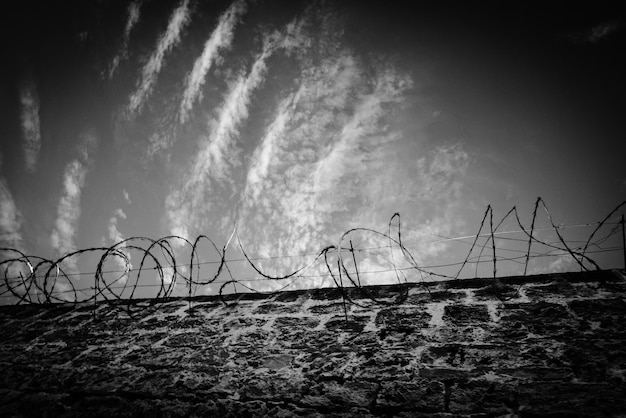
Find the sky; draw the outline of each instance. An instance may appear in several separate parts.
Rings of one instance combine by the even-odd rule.
[[[428,5],[397,1],[277,1],[273,0],[199,1],[76,1],[58,2],[23,1],[8,7],[6,17],[19,24],[2,26],[3,65],[0,71],[0,246],[52,262],[78,250],[95,249],[65,259],[59,264],[41,263],[34,275],[39,279],[59,267],[64,274],[39,286],[62,295],[75,286],[80,300],[103,283],[125,298],[138,282],[135,296],[155,296],[161,282],[184,294],[189,273],[205,281],[214,276],[225,245],[227,263],[214,283],[193,290],[199,294],[216,294],[224,282],[237,280],[227,291],[290,289],[333,285],[326,266],[314,257],[327,246],[356,249],[331,254],[329,264],[341,262],[366,285],[412,280],[581,270],[580,264],[564,250],[534,244],[530,265],[524,262],[527,238],[511,214],[496,229],[498,239],[483,234],[471,247],[483,219],[486,233],[515,206],[525,229],[530,230],[535,202],[539,195],[546,204],[537,210],[535,238],[561,246],[559,234],[572,248],[584,244],[599,222],[626,199],[624,120],[626,14],[615,6],[601,3],[537,5],[439,2]],[[589,255],[603,268],[624,267],[618,225],[621,207],[594,236],[595,253]],[[3,263],[7,277],[28,276],[30,267],[23,262]],[[260,271],[271,277],[300,273],[285,281],[266,280],[245,259],[242,249]],[[193,259],[201,264],[190,269],[191,243],[202,234]],[[152,241],[125,239],[144,236],[154,240],[176,235],[151,248]],[[2,260],[16,259],[16,251],[2,250]],[[417,265],[440,273],[440,277],[410,268]],[[0,292],[9,302],[12,297],[6,283]],[[398,219],[405,252],[398,246]],[[12,285],[17,293],[26,291],[23,283]],[[95,278],[98,265],[107,273]],[[492,262],[497,250],[497,274]]]

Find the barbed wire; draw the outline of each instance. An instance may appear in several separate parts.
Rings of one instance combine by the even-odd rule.
[[[539,196],[534,205],[530,227],[526,228],[521,221],[516,206],[512,207],[496,224],[492,205],[487,206],[475,235],[452,237],[430,234],[440,239],[427,241],[407,242],[403,241],[400,213],[395,213],[390,219],[386,233],[367,228],[353,228],[343,233],[336,245],[328,245],[316,253],[255,257],[248,256],[236,227],[222,248],[206,235],[200,235],[192,242],[181,236],[171,235],[163,238],[131,237],[108,247],[97,247],[82,249],[66,254],[55,260],[26,254],[16,248],[0,248],[0,273],[3,277],[0,286],[0,298],[12,304],[93,303],[95,307],[100,301],[114,301],[131,315],[141,310],[157,306],[172,296],[180,284],[187,288],[186,295],[190,301],[199,287],[220,284],[218,293],[223,303],[230,303],[225,290],[232,285],[236,294],[238,285],[250,292],[269,293],[285,290],[298,282],[318,278],[329,279],[340,290],[345,309],[347,303],[359,305],[350,295],[346,288],[354,288],[366,298],[380,304],[397,304],[406,298],[409,283],[415,282],[425,284],[427,278],[458,280],[466,267],[473,264],[477,278],[479,265],[491,263],[493,279],[497,277],[497,264],[506,261],[524,265],[523,275],[527,274],[530,260],[543,257],[568,257],[576,263],[582,271],[599,270],[600,266],[590,255],[617,251],[623,247],[611,246],[607,248],[601,247],[625,225],[615,215],[626,205],[626,201],[619,204],[599,222],[586,224],[556,225],[545,202]],[[410,250],[418,245],[447,243],[458,242],[470,246],[463,261],[431,265],[420,265]],[[398,284],[399,294],[392,301],[375,297],[361,281],[361,277],[373,274],[392,274]],[[305,258],[311,259],[284,275],[271,275],[259,265],[259,261]],[[95,254],[100,256],[94,272],[66,271],[67,262],[87,254]],[[355,248],[352,238],[355,234],[368,234],[386,241],[386,245]],[[586,239],[566,241],[561,231],[573,227],[595,227]],[[244,263],[254,270],[256,277],[237,278],[231,269],[232,263]],[[391,267],[360,271],[357,256],[366,260],[378,259]],[[218,260],[200,261],[200,246],[206,240],[216,255]],[[156,289],[156,293],[142,306],[126,302],[145,298],[138,295],[138,290],[144,288]],[[253,283],[262,281],[286,283],[271,292],[264,292],[254,288]],[[526,243],[526,250],[498,248],[496,240]],[[176,257],[177,250],[183,247],[190,249],[188,263],[179,263]],[[535,228],[540,207],[544,211],[550,226]],[[226,258],[234,238],[243,258]],[[552,230],[558,238],[554,241],[539,240],[537,232]],[[201,280],[200,268],[204,265],[218,266],[213,274]],[[93,286],[77,288],[77,281],[86,276],[93,276]],[[520,229],[504,231],[499,230],[507,219],[512,219]],[[139,266],[135,269],[131,262],[131,252],[141,254]],[[326,273],[304,274],[318,263]],[[459,267],[455,274],[444,274],[434,269]],[[113,270],[104,268],[112,259],[122,268]],[[506,251],[522,255],[504,257],[497,253]],[[524,239],[500,236],[508,234],[523,234]],[[531,251],[535,245],[549,249],[542,252]],[[602,235],[602,227],[613,225],[611,229]],[[409,280],[408,273],[417,274],[417,280]],[[377,250],[388,250],[388,257],[381,255]],[[150,279],[142,279],[151,271]]]

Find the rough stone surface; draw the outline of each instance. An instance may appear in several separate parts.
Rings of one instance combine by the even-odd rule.
[[[287,292],[270,295],[231,295],[225,305],[218,298],[172,299],[153,307],[149,301],[82,305],[0,306],[0,416],[33,417],[112,417],[296,416],[339,417],[458,417],[626,416],[626,282],[622,270],[443,282],[408,287],[382,286],[346,290],[346,300],[338,289]]]

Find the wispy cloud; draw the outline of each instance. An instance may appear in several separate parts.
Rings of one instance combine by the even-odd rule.
[[[623,29],[623,22],[617,20],[605,22],[592,27],[586,30],[570,34],[568,37],[572,42],[582,44],[594,44],[603,41],[612,36],[617,32]]]
[[[442,241],[441,238],[452,236],[465,226],[464,218],[460,215],[465,208],[463,193],[465,181],[470,163],[470,155],[464,150],[462,141],[446,144],[441,144],[425,150],[416,162],[403,160],[401,155],[383,157],[379,161],[397,160],[397,167],[373,168],[372,172],[377,174],[365,180],[364,194],[371,197],[369,203],[360,207],[355,218],[360,219],[363,224],[369,219],[373,220],[377,230],[385,231],[390,216],[396,211],[402,214],[402,241],[419,266],[441,264],[443,257],[447,257],[443,262],[456,261],[465,254],[456,253],[457,247],[451,248],[455,244],[450,241]],[[409,268],[413,265],[398,248],[393,248],[393,257],[388,249],[381,250],[360,258],[359,271],[385,271],[380,273],[362,276],[363,282],[369,284],[391,283],[397,280],[396,274],[392,269],[392,260],[398,268]],[[367,234],[357,237],[361,247],[372,247],[383,246],[388,244],[378,236]],[[421,280],[423,276],[414,270],[405,272],[409,280]],[[392,230],[393,239],[397,239],[396,230]],[[462,247],[462,251],[468,248]]]
[[[14,200],[6,180],[0,175],[0,248],[6,248],[21,251],[25,251],[22,233],[23,218]],[[11,287],[12,291],[22,295],[28,291],[19,278],[20,277],[27,277],[30,273],[29,266],[23,262],[16,262],[2,265],[0,270],[3,280],[2,290],[7,291],[7,285]],[[18,253],[11,251],[6,251],[0,250],[0,262],[7,260],[14,259],[19,257]],[[2,165],[2,156],[0,153],[0,168]],[[10,300],[4,300],[4,303],[11,303]]]
[[[588,42],[596,42],[608,36],[619,29],[619,25],[615,23],[606,23],[593,27],[590,32],[587,38]]]
[[[85,182],[86,177],[91,161],[91,155],[96,145],[96,138],[91,134],[84,134],[77,148],[78,157],[69,163],[65,169],[60,201],[57,207],[57,216],[51,236],[50,241],[52,247],[59,256],[76,250],[74,239],[77,231],[81,213],[81,195]],[[67,267],[72,271],[76,271],[76,261],[73,257],[67,260]]]
[[[128,46],[130,38],[130,33],[139,20],[140,16],[140,9],[142,2],[141,0],[135,0],[129,4],[127,11],[127,19],[122,39],[122,44],[119,51],[113,59],[109,68],[109,78],[112,78],[121,61],[125,60],[128,55]]]
[[[216,110],[217,118],[209,123],[209,133],[200,141],[200,148],[189,171],[185,174],[180,186],[176,187],[166,199],[166,207],[172,234],[190,238],[192,224],[195,229],[203,226],[202,219],[206,219],[216,203],[210,200],[216,187],[233,186],[232,168],[241,166],[242,164],[238,142],[241,128],[248,118],[251,101],[264,82],[268,71],[267,61],[278,50],[285,47],[281,35],[294,37],[286,32],[275,32],[264,37],[263,49],[257,57],[248,73],[241,73],[230,83],[222,105]]]
[[[363,69],[351,54],[344,51],[323,59],[321,64],[304,69],[299,79],[299,89],[284,98],[253,155],[246,181],[240,227],[243,236],[258,238],[248,240],[245,244],[256,256],[313,252],[328,243],[331,219],[345,207],[346,202],[341,202],[340,195],[348,196],[350,188],[327,190],[336,202],[324,206],[327,202],[318,200],[319,192],[316,187],[316,173],[321,161],[340,141],[342,125],[346,124],[354,110],[355,95],[363,85]],[[279,267],[287,269],[294,266],[289,262]],[[328,189],[334,188],[329,182]]]
[[[129,205],[132,203],[130,196],[126,189],[122,189],[124,190],[122,191],[125,202]]]
[[[265,134],[256,148],[252,157],[250,166],[247,172],[247,177],[244,192],[244,196],[247,200],[256,201],[258,200],[263,189],[270,165],[275,157],[274,149],[278,144],[286,130],[289,123],[293,116],[293,107],[294,95],[290,95],[281,101],[273,120],[268,127]]]
[[[229,182],[230,165],[237,164],[238,159],[236,147],[240,126],[248,118],[248,109],[252,95],[264,80],[267,69],[266,61],[271,52],[267,47],[254,63],[248,76],[241,74],[231,86],[219,111],[217,121],[213,122],[208,135],[201,143],[201,148],[196,155],[191,169],[185,176],[182,187],[175,190],[168,197],[166,202],[172,233],[188,238],[190,237],[189,225],[194,224],[196,216],[202,216],[209,208],[206,197],[213,184]]]
[[[155,50],[149,58],[142,71],[137,88],[130,97],[130,102],[128,106],[128,112],[131,117],[137,112],[141,110],[144,102],[151,93],[159,73],[163,65],[166,53],[170,51],[179,42],[183,30],[190,19],[189,0],[183,0],[170,17],[168,25],[164,34],[160,37]]]
[[[221,53],[228,50],[231,47],[235,28],[241,16],[246,11],[246,5],[244,0],[237,0],[222,14],[216,27],[205,44],[202,54],[197,58],[191,71],[186,78],[186,84],[180,108],[180,120],[182,124],[187,120],[189,112],[191,111],[196,100],[202,97],[201,93],[201,89],[205,81],[206,76],[214,62],[219,59]]]
[[[465,150],[461,141],[437,146],[431,149],[422,157],[417,160],[411,178],[413,182],[412,192],[406,194],[404,198],[415,203],[415,208],[413,212],[413,222],[419,222],[419,226],[405,233],[405,237],[409,242],[432,241],[434,237],[449,236],[460,229],[463,225],[463,220],[458,215],[463,206],[463,191],[467,172],[471,162],[470,156]],[[430,261],[447,250],[449,244],[440,242],[416,247],[414,255],[423,262]]]
[[[41,145],[40,120],[39,114],[40,102],[36,82],[31,79],[22,84],[20,90],[21,122],[23,137],[23,145],[26,167],[28,171],[32,172],[36,171],[38,158]]]
[[[51,238],[51,245],[58,255],[66,254],[75,250],[74,236],[75,236],[81,212],[80,200],[82,189],[84,185],[87,169],[79,160],[74,160],[66,166],[64,177],[62,195],[57,208],[57,216]],[[75,261],[71,260],[71,270],[75,270],[76,266]]]
[[[418,163],[408,160],[407,155],[414,155],[418,145],[427,150],[424,139],[405,136],[397,116],[415,92],[412,79],[384,57],[360,56],[342,46],[341,38],[332,27],[314,44],[322,58],[304,67],[298,79],[299,89],[284,97],[252,156],[247,174],[239,225],[239,230],[247,250],[255,256],[266,257],[281,255],[313,253],[336,241],[345,230],[356,227],[384,228],[392,214],[397,211],[418,215],[416,222],[429,220],[406,237],[417,238],[432,233],[446,233],[459,224],[454,218],[463,186],[463,176],[470,160],[460,144],[443,145],[429,150]],[[303,264],[303,258],[296,257],[263,263],[271,274],[286,273]],[[371,270],[389,270],[389,265],[384,259],[372,256],[361,260],[364,268]],[[425,258],[445,251],[441,245],[436,248],[421,249],[416,256]],[[294,286],[331,284],[330,279],[310,278]],[[361,246],[375,246],[380,244],[375,237],[363,236],[358,240]],[[429,199],[440,208],[438,213],[418,209]],[[369,276],[374,282],[396,276],[392,273],[387,277],[383,275]],[[423,190],[420,195],[410,193],[414,189]],[[432,117],[432,112],[424,112],[424,118]],[[263,284],[265,290],[272,288],[273,284]],[[323,267],[312,272],[324,273]],[[403,254],[396,254],[399,261]]]
[[[320,154],[332,147],[337,135],[337,123],[343,123],[351,110],[349,100],[357,85],[360,71],[353,57],[348,54],[326,59],[321,65],[305,69],[301,76],[299,89],[282,100],[272,120],[254,152],[248,172],[244,195],[248,203],[259,203],[259,199],[273,188],[272,179],[290,164],[305,163],[310,170],[318,163]]]
[[[196,159],[193,170],[192,178],[196,179],[209,173],[214,178],[224,181],[228,173],[228,165],[237,159],[233,157],[235,142],[238,138],[241,124],[247,119],[249,114],[248,110],[252,96],[257,88],[263,83],[267,70],[266,60],[271,55],[271,49],[267,46],[257,59],[248,75],[240,75],[232,85],[219,112],[219,117],[212,127],[208,140],[204,143],[204,147]]]
[[[175,138],[169,130],[160,130],[151,134],[148,140],[148,145],[145,150],[144,154],[141,159],[141,162],[145,164],[151,161],[156,157],[163,156],[166,161],[169,160],[170,155],[167,153],[171,148],[175,140]]]
[[[341,181],[346,189],[345,180],[352,181],[357,180],[364,175],[370,177],[372,171],[378,163],[386,159],[387,155],[381,155],[388,152],[387,146],[398,139],[395,133],[387,132],[385,125],[385,118],[389,112],[387,108],[401,101],[408,90],[413,86],[410,79],[388,68],[383,67],[379,68],[374,67],[374,76],[359,81],[364,92],[358,95],[352,114],[338,132],[337,138],[322,154],[317,164],[314,183],[316,193],[323,195],[328,191],[334,192]],[[342,199],[347,197],[346,193],[341,193]],[[321,204],[326,199],[319,199]]]
[[[290,23],[285,29],[266,35],[264,47],[248,73],[237,75],[231,83],[191,166],[167,197],[166,206],[170,232],[188,238],[210,225],[212,231],[229,229],[235,219],[243,244],[250,255],[263,257],[315,253],[328,244],[334,244],[343,231],[356,226],[378,228],[385,225],[395,211],[417,213],[419,222],[429,220],[410,237],[418,238],[429,233],[449,232],[448,225],[454,225],[455,205],[463,187],[462,176],[469,160],[461,145],[443,145],[434,150],[426,144],[426,138],[404,135],[402,111],[416,97],[412,78],[387,57],[359,54],[344,45],[341,19],[322,9],[309,9],[310,16]],[[276,69],[268,67],[271,57],[289,62],[294,88],[273,92],[276,108],[264,121],[256,145],[250,137],[245,144],[240,140],[241,131],[249,117],[251,99]],[[270,275],[290,272],[304,262],[301,257],[261,262],[262,266]],[[426,198],[438,204],[453,202],[438,214],[419,210]],[[369,268],[389,268],[383,260],[371,257],[362,261]],[[420,147],[424,149],[423,160],[415,161],[415,152]],[[318,276],[316,285],[330,284],[330,279]],[[260,291],[284,285],[265,283]],[[324,273],[325,267],[315,266],[310,273]],[[366,245],[375,243],[365,236],[359,244]],[[424,119],[433,118],[432,110],[423,112]],[[219,219],[211,218],[213,213],[226,213]],[[425,188],[429,191],[415,194],[412,190]],[[221,208],[225,198],[230,206]]]
[[[22,236],[21,232],[22,220],[22,216],[15,203],[12,195],[4,178],[0,177],[0,246],[11,248],[21,249],[22,245]]]
[[[288,56],[294,52],[304,52],[309,51],[312,44],[312,38],[306,34],[306,26],[311,23],[312,12],[313,4],[308,8],[307,8],[301,17],[294,20],[287,24],[283,31],[277,31],[270,35],[270,42],[278,49],[282,49]]]
[[[580,271],[580,265],[571,255],[557,255],[559,256],[541,259],[533,258],[529,264],[530,268],[528,274],[532,275],[563,272]]]
[[[4,178],[0,175],[0,248],[8,248],[23,251],[23,239],[21,229],[23,221],[22,215],[17,207],[7,183]],[[26,290],[21,284],[11,280],[20,276],[25,277],[29,274],[29,270],[26,264],[22,263],[3,264],[0,273],[3,278],[6,277],[12,288],[16,292],[25,294]],[[0,262],[6,260],[15,258],[17,253],[10,251],[4,251],[0,250]],[[0,168],[2,165],[2,154],[0,154]]]
[[[123,210],[119,207],[115,212],[113,217],[109,219],[108,229],[109,237],[110,241],[115,244],[124,240],[123,236],[118,229],[117,226],[118,219],[126,219],[127,217]]]
[[[118,228],[118,221],[128,218],[122,209],[118,208],[109,220],[108,227],[108,236],[111,244],[113,245],[121,242],[125,240],[125,238]],[[127,271],[133,268],[131,261],[132,258],[130,252],[124,248],[127,248],[125,243],[116,247],[122,255],[115,255],[112,257],[119,271],[115,273]],[[118,273],[115,277],[119,279],[117,283],[121,284],[125,283],[128,278],[128,274],[124,273],[121,277]]]

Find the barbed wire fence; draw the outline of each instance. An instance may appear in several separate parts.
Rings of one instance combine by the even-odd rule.
[[[329,283],[340,289],[345,309],[346,303],[358,304],[346,289],[352,288],[367,298],[381,304],[401,303],[406,296],[409,284],[440,280],[460,280],[463,272],[474,264],[474,277],[479,277],[479,266],[490,264],[494,280],[498,275],[498,265],[504,262],[515,263],[522,267],[524,276],[528,274],[530,261],[548,257],[567,257],[582,271],[603,269],[593,256],[623,251],[626,264],[625,228],[623,211],[626,201],[619,204],[600,221],[592,224],[556,225],[544,201],[540,196],[535,203],[530,227],[526,228],[521,221],[516,207],[511,208],[498,223],[494,223],[494,209],[488,204],[475,235],[452,237],[437,235],[435,240],[412,243],[403,240],[400,213],[391,216],[386,233],[367,228],[353,228],[343,233],[337,244],[324,247],[318,253],[254,257],[248,254],[235,228],[226,243],[220,247],[208,236],[200,235],[193,241],[174,235],[156,239],[132,237],[108,247],[95,247],[78,250],[54,259],[32,256],[13,248],[0,248],[1,262],[0,304],[14,304],[93,303],[94,309],[101,301],[112,301],[132,315],[140,311],[153,308],[175,296],[186,296],[190,302],[202,286],[219,285],[218,296],[227,304],[237,299],[225,296],[234,293],[271,293],[285,290],[297,284],[303,287],[314,279],[329,279]],[[452,242],[462,243],[470,247],[462,261],[422,266],[410,250],[416,245],[433,245]],[[393,301],[378,299],[367,288],[367,276],[387,274],[398,284],[398,297]],[[268,260],[303,259],[307,257],[312,259],[284,275],[269,274],[260,264]],[[69,271],[64,264],[84,254],[99,256],[95,270],[90,272]],[[374,252],[383,250],[389,254],[384,259],[389,268],[359,270],[359,258],[382,257]],[[354,248],[352,237],[360,233],[369,234],[385,241],[385,245]],[[586,240],[566,240],[563,232],[570,228],[593,228]],[[236,263],[245,263],[255,272],[256,277],[238,277],[231,267]],[[216,260],[201,261],[199,251],[204,242],[211,247]],[[183,246],[190,249],[188,263],[180,263],[176,256],[177,249]],[[539,228],[535,226],[541,208],[545,213],[549,226]],[[279,283],[269,292],[260,290],[255,284],[262,282]],[[496,242],[514,242],[525,246],[524,250],[506,248]],[[541,231],[553,231],[557,240],[539,239]],[[214,266],[215,272],[202,278],[201,266]],[[506,220],[512,221],[520,229],[501,231]],[[142,254],[137,268],[131,262],[131,252]],[[238,258],[227,258],[235,245],[243,256]],[[93,285],[79,287],[85,277],[93,276]],[[602,246],[611,240],[618,240],[621,231],[621,245]],[[147,299],[140,291],[149,287],[153,293]],[[323,267],[314,274],[306,274],[316,264]],[[118,269],[106,269],[113,259]],[[512,256],[502,256],[501,252],[514,252]],[[506,237],[518,233],[522,238]],[[532,251],[540,246],[544,251]],[[130,303],[141,300],[142,304]]]

